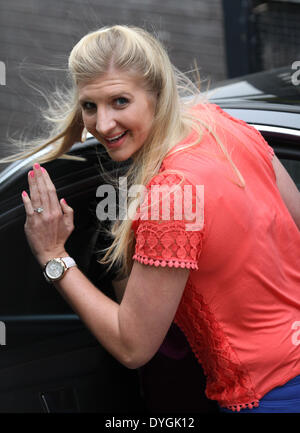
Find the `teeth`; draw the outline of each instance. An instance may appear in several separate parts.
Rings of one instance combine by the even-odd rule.
[[[124,134],[128,131],[126,131],[124,132],[119,135],[115,137],[110,139],[108,138],[107,137],[107,141],[112,142],[117,140],[124,135],[126,135]]]

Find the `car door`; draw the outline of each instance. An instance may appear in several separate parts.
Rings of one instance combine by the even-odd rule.
[[[45,280],[27,245],[23,228],[25,217],[20,195],[27,183],[26,170],[17,173],[0,191],[0,238],[2,249],[0,265],[1,281],[0,324],[0,412],[118,412],[145,411],[145,403],[141,396],[138,372],[124,368],[101,347],[65,302]],[[102,248],[107,241],[95,218],[97,202],[96,191],[98,186],[106,182],[101,175],[93,141],[85,149],[75,146],[75,155],[83,156],[85,160],[59,160],[45,165],[54,181],[60,198],[64,196],[75,211],[75,230],[67,247],[87,276],[107,295],[113,297],[111,282],[112,275],[96,262],[97,248]],[[157,353],[145,367],[146,379],[147,410],[158,412],[170,411],[177,412],[195,410],[195,395],[204,392],[204,378],[200,377],[195,388],[188,371],[195,371],[195,358],[174,361]],[[284,123],[277,112],[276,124],[268,125],[269,112],[248,110],[228,109],[232,115],[247,121],[260,130],[288,170],[300,190],[300,160],[299,129],[285,124],[288,113],[284,113]],[[107,169],[117,177],[123,173],[112,163],[105,162]],[[202,401],[202,412],[217,411]],[[175,377],[183,379],[174,387],[170,386]],[[99,155],[101,162],[104,155]]]
[[[41,269],[31,253],[24,235],[25,214],[20,195],[23,189],[27,189],[28,166],[17,170],[2,183],[0,193],[0,241],[1,249],[0,272],[1,276],[0,317],[0,412],[99,412],[103,413],[141,411],[143,406],[137,370],[128,370],[118,362],[97,342],[78,317],[52,286],[45,281]],[[114,296],[110,282],[111,275],[97,263],[97,247],[103,247],[106,241],[99,227],[95,212],[96,200],[95,189],[105,181],[99,173],[99,167],[94,146],[93,142],[72,152],[82,159],[75,160],[60,159],[44,165],[54,181],[59,198],[64,197],[74,209],[75,219],[75,229],[67,245],[68,252],[75,258],[78,265],[97,287],[111,297]],[[113,163],[107,169],[113,172]]]

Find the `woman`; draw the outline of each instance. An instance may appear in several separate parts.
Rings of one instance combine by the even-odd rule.
[[[30,194],[22,193],[26,214],[25,232],[33,253],[54,285],[104,347],[124,365],[134,369],[145,365],[160,348],[171,325],[175,323],[182,331],[207,377],[207,396],[229,411],[255,412],[262,411],[286,411],[283,399],[276,394],[293,388],[299,396],[300,359],[295,325],[300,317],[300,276],[299,263],[300,241],[300,193],[271,149],[256,130],[224,113],[218,106],[200,100],[186,103],[179,97],[183,78],[172,66],[166,53],[159,43],[144,30],[123,26],[114,26],[90,33],[80,40],[69,56],[69,67],[74,86],[59,114],[58,129],[45,144],[54,143],[50,159],[63,155],[86,129],[101,142],[112,160],[124,161],[132,157],[133,163],[127,175],[131,185],[147,187],[139,201],[132,199],[130,217],[119,220],[112,229],[114,240],[103,261],[120,264],[119,304],[106,297],[83,275],[65,249],[65,243],[73,229],[73,211],[64,199],[58,201],[54,186],[46,170],[36,163],[28,176]],[[62,258],[68,268],[63,270],[54,258]],[[293,400],[287,411],[300,411]]]

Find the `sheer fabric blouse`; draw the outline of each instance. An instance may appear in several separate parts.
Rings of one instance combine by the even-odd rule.
[[[164,159],[160,172],[147,184],[148,194],[132,226],[136,241],[133,259],[148,266],[184,267],[191,270],[174,322],[182,331],[207,377],[206,393],[208,398],[218,401],[221,406],[236,410],[259,405],[259,400],[270,390],[285,383],[300,373],[299,341],[297,337],[297,328],[300,324],[300,234],[280,195],[271,161],[274,153],[258,131],[244,122],[228,115],[218,105],[208,104],[205,108],[201,105],[194,107],[194,113],[204,119],[207,115],[214,120],[217,133],[245,181],[245,188],[236,185],[239,181],[232,167],[214,138],[209,132],[205,132],[199,144],[169,155]],[[178,149],[193,141],[196,135],[192,133],[174,148]],[[176,196],[176,189],[181,191]]]

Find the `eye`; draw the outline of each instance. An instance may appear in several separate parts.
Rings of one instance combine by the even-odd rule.
[[[82,104],[82,108],[87,111],[90,111],[95,109],[96,107],[94,103],[89,102],[85,102],[83,103]]]
[[[129,100],[125,97],[119,97],[115,99],[114,98],[114,103],[117,107],[121,107],[126,106],[129,102]]]

